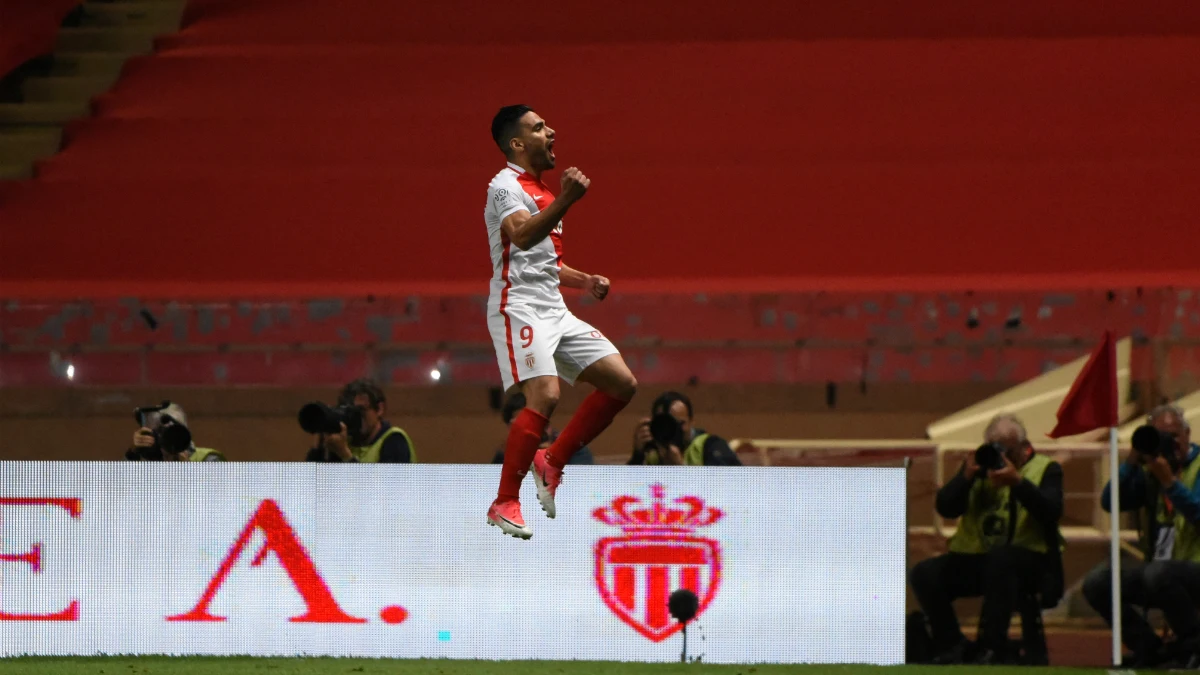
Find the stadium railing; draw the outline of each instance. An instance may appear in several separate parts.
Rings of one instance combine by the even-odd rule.
[[[907,466],[910,472],[910,480],[929,485],[935,494],[957,467],[957,457],[976,449],[975,445],[959,443],[935,443],[925,440],[841,440],[735,439],[729,443],[745,464],[763,466]],[[1108,477],[1107,468],[1108,445],[1103,443],[1073,443],[1069,445],[1050,445],[1039,447],[1039,451],[1062,463],[1081,461],[1087,463],[1095,479],[1088,490],[1065,490],[1065,502],[1087,504],[1091,513],[1089,525],[1065,525],[1060,529],[1068,543],[1107,541],[1109,537],[1108,515],[1099,508],[1099,496]],[[928,534],[948,538],[956,531],[956,527],[933,511],[931,504],[929,525],[913,524],[913,520],[926,521],[924,515],[916,512],[910,520],[909,534]],[[1137,537],[1136,529],[1121,529],[1122,546],[1132,555],[1141,556],[1134,543]],[[916,495],[910,495],[910,505]]]

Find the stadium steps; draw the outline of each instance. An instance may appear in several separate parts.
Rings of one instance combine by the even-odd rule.
[[[119,69],[108,73],[95,75],[37,77],[26,79],[21,88],[25,102],[86,101],[110,88],[119,76]]]
[[[90,51],[147,54],[153,50],[153,44],[160,31],[154,27],[140,26],[131,27],[127,26],[86,26],[62,28],[59,34],[56,46],[58,50],[69,51]]]
[[[186,0],[126,0],[113,2],[85,2],[65,20],[57,38],[55,54],[36,63],[19,87],[20,101],[0,103],[0,157],[5,158],[0,168],[0,180],[22,180],[35,177],[34,163],[58,152],[62,145],[62,127],[71,121],[91,114],[91,99],[111,88],[118,79],[127,60],[153,51],[156,37],[179,30]]]
[[[0,104],[0,129],[14,125],[22,126],[56,126],[60,127],[71,120],[89,114],[89,104],[88,100],[78,101],[33,102]]]
[[[79,52],[61,51],[55,53],[52,62],[47,70],[47,76],[52,77],[83,76],[111,76],[115,79],[120,73],[126,61],[136,54],[124,52],[103,52],[85,51]]]
[[[32,163],[17,163],[13,164],[3,163],[0,166],[0,181],[9,181],[26,180],[33,177],[33,170]]]
[[[44,127],[11,127],[0,129],[0,157],[5,158],[5,165],[17,168],[29,165],[38,160],[52,155],[60,149],[62,141],[62,129],[51,126]],[[18,170],[20,177],[30,177]]]
[[[82,5],[79,21],[81,25],[96,27],[155,27],[162,33],[176,31],[179,27],[186,2],[179,0],[160,0],[158,1],[124,2],[89,2]]]

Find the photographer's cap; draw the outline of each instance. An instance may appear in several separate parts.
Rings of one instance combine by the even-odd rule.
[[[176,403],[173,403],[156,412],[150,413],[146,416],[146,423],[148,427],[153,428],[161,424],[162,416],[168,416],[184,427],[188,426],[186,414],[182,407]]]

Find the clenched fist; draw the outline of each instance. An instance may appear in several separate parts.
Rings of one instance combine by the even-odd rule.
[[[591,275],[584,281],[584,292],[589,294],[598,300],[603,300],[607,295],[610,289],[610,281],[605,277],[598,275]]]
[[[582,198],[590,186],[590,180],[577,167],[572,167],[563,172],[561,179],[561,186],[562,188],[560,197],[565,199],[572,203]]]

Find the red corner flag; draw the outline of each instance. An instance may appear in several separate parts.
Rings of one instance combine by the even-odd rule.
[[[1105,331],[1102,342],[1092,354],[1064,399],[1056,415],[1058,423],[1048,436],[1054,438],[1074,435],[1100,428],[1114,427],[1119,424],[1118,411],[1117,364],[1115,342],[1110,331]]]

